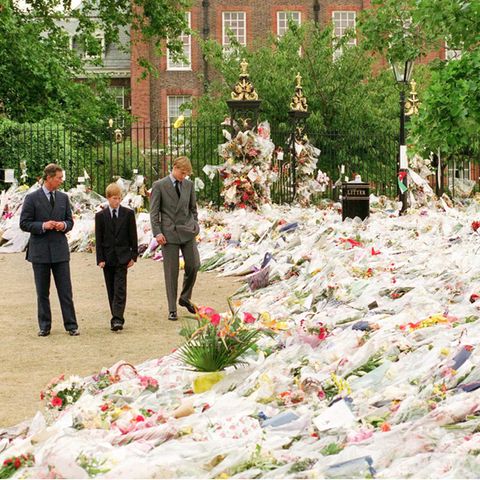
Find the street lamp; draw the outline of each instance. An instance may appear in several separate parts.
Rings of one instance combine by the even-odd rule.
[[[410,83],[413,67],[413,60],[407,60],[402,62],[392,61],[392,67],[395,79],[399,87],[400,97],[400,121],[399,144],[399,155],[398,172],[397,172],[400,197],[402,206],[399,214],[403,214],[407,208],[407,171],[408,167],[407,150],[405,142],[405,92],[406,86]]]

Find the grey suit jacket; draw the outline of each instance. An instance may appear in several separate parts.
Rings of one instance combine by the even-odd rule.
[[[40,188],[26,196],[23,205],[20,217],[20,229],[31,234],[27,248],[27,260],[33,263],[56,263],[70,260],[70,255],[66,233],[73,228],[73,221],[70,203],[67,194],[57,191],[55,194],[55,205],[53,210],[43,190]],[[53,230],[43,231],[42,227],[43,223],[50,220],[63,221],[66,225],[66,230],[62,232]]]
[[[199,232],[198,216],[196,203],[196,199],[193,182],[186,179],[183,181],[180,199],[177,194],[170,178],[167,176],[153,183],[150,201],[150,215],[153,237],[161,233],[165,236],[167,243],[176,244],[183,244],[193,239]]]

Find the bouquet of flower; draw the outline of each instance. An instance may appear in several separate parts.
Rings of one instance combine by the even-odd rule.
[[[219,154],[224,160],[224,164],[217,169],[224,183],[221,194],[225,200],[225,205],[241,208],[248,208],[257,209],[261,203],[270,203],[270,186],[275,178],[271,163],[274,145],[270,139],[270,129],[267,122],[260,124],[256,132],[252,130],[240,131],[233,137],[224,129],[224,135],[228,141],[219,146]]]
[[[32,454],[24,455],[11,457],[6,459],[3,463],[0,469],[0,479],[5,479],[9,478],[14,475],[17,470],[25,466],[33,466],[34,462],[34,458]]]
[[[60,411],[64,409],[69,405],[75,403],[81,396],[84,390],[84,384],[82,378],[78,376],[70,376],[68,380],[65,380],[64,374],[51,380],[44,390],[40,394],[41,400],[45,400],[47,409],[54,409]]]
[[[230,313],[220,314],[210,307],[199,307],[198,312],[195,316],[196,322],[185,325],[180,332],[187,340],[176,352],[177,357],[185,364],[197,371],[206,372],[218,372],[230,366],[235,366],[244,363],[241,359],[242,355],[255,346],[261,336],[268,333],[266,329],[256,326],[257,319],[251,313],[245,313],[241,317],[230,304]]]

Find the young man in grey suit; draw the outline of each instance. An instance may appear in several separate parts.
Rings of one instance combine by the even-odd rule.
[[[27,249],[27,260],[32,263],[37,296],[38,317],[39,329],[38,336],[46,337],[51,333],[51,313],[49,297],[51,276],[53,274],[62,312],[64,327],[71,336],[79,335],[72,295],[72,288],[69,265],[70,255],[66,234],[73,228],[73,220],[69,198],[65,193],[57,191],[63,181],[63,170],[59,165],[50,164],[45,167],[43,177],[43,184],[41,188],[27,195],[23,204],[20,219],[20,228],[24,231],[31,233]]]
[[[186,177],[192,173],[192,167],[188,158],[183,156],[175,159],[171,173],[153,184],[150,201],[150,216],[153,235],[162,248],[165,280],[169,311],[168,320],[177,320],[177,296],[179,269],[179,252],[181,251],[184,259],[185,271],[183,284],[178,303],[192,313],[196,311],[195,305],[191,301],[192,292],[200,265],[200,258],[196,242],[196,237],[199,232],[198,218],[194,185]]]

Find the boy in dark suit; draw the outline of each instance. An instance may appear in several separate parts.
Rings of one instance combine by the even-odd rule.
[[[128,268],[132,267],[138,256],[138,246],[136,224],[134,211],[120,205],[121,199],[121,188],[115,183],[111,183],[106,190],[106,195],[108,202],[108,207],[97,213],[95,219],[96,256],[98,266],[103,269],[111,313],[111,330],[115,332],[123,329],[127,290],[127,274]]]

